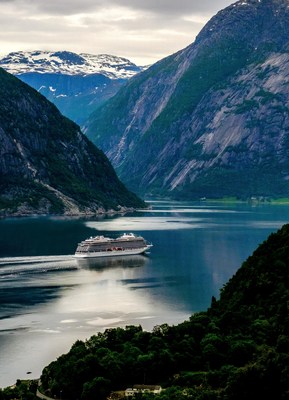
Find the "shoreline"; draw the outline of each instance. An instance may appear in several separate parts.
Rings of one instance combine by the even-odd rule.
[[[61,214],[48,213],[42,212],[20,212],[16,212],[3,215],[0,215],[0,219],[19,218],[24,218],[47,217],[51,217],[64,218],[68,217],[77,218],[83,218],[88,217],[86,218],[106,216],[120,215],[124,215],[128,213],[132,213],[142,209],[144,211],[148,208],[141,209],[121,207],[119,210],[109,209],[110,210],[101,209],[96,212],[90,211],[92,212],[83,211],[85,212],[65,212]]]
[[[146,208],[141,208],[125,207],[119,206],[119,210],[112,209],[106,210],[103,208],[93,211],[68,210],[60,214],[48,213],[41,210],[26,210],[24,211],[20,210],[10,213],[0,213],[0,220],[14,218],[24,218],[47,217],[68,218],[66,217],[77,218],[86,218],[119,215],[124,215],[128,213],[133,213],[139,211],[145,211],[151,208],[150,207],[149,203]],[[204,204],[210,204],[214,203],[227,205],[226,204],[232,205],[236,204],[261,205],[280,205],[289,206],[289,198],[264,199],[255,197],[245,200],[227,197],[229,198],[222,198],[216,199],[206,198],[187,200],[189,199],[179,200],[163,198],[150,199],[146,200],[147,204],[151,201],[165,201],[188,202]]]

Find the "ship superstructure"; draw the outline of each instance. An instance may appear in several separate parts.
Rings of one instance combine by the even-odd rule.
[[[132,233],[126,234],[126,233],[121,236],[115,239],[103,236],[99,236],[91,237],[79,243],[75,253],[75,257],[79,258],[100,257],[117,256],[141,254],[148,250],[153,246],[150,244],[141,236],[137,236]]]

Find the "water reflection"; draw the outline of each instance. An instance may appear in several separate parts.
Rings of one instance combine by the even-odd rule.
[[[132,256],[128,256],[106,257],[94,258],[80,259],[76,259],[77,267],[92,270],[100,270],[114,268],[137,268],[144,267],[148,260],[147,256],[143,255],[136,255]]]
[[[182,287],[182,291],[185,286],[189,284],[188,279],[184,277],[179,277],[175,276],[154,277],[138,278],[122,279],[121,282],[124,285],[133,290],[145,289],[147,290],[157,288],[165,288]],[[148,293],[153,296],[153,291]],[[172,295],[175,295],[175,292],[171,292]]]
[[[166,216],[162,217],[157,215],[152,215],[140,217],[141,216],[126,216],[120,219],[114,220],[105,220],[100,223],[95,221],[89,221],[85,223],[86,227],[90,229],[100,230],[107,231],[121,231],[125,232],[148,231],[153,231],[176,230],[197,228],[201,228],[203,226],[203,222],[202,218],[184,217],[180,215],[174,211],[174,216]]]

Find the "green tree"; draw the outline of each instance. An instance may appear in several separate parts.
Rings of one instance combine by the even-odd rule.
[[[86,382],[83,387],[83,390],[81,395],[81,399],[84,400],[105,400],[108,396],[111,391],[111,381],[102,377],[96,377],[90,382]]]

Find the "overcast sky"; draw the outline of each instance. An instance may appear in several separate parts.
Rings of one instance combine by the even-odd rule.
[[[96,54],[106,53],[125,57],[140,65],[150,64],[170,54],[183,48],[194,41],[195,37],[205,24],[216,12],[234,2],[234,0],[0,0],[0,22],[1,26],[0,41],[0,55],[5,55],[12,51],[25,50],[65,50]]]

